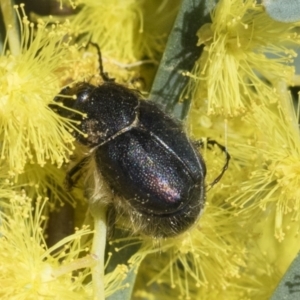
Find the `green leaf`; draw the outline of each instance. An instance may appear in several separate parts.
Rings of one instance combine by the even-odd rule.
[[[184,119],[188,112],[191,101],[190,95],[185,95],[184,101],[179,103],[182,92],[190,79],[181,73],[185,71],[191,71],[196,61],[201,54],[203,47],[196,46],[198,40],[196,33],[203,24],[210,22],[210,17],[209,12],[213,7],[214,1],[208,0],[183,0],[182,5],[177,17],[171,33],[169,36],[166,48],[154,81],[150,95],[150,99],[161,104],[165,111],[169,113],[173,113],[178,119]]]
[[[275,20],[288,23],[289,22],[293,22],[300,21],[300,0],[262,0],[263,4],[269,16]]]
[[[300,251],[297,256],[292,263],[284,276],[275,291],[272,297],[271,296],[271,300],[291,300],[300,299]]]

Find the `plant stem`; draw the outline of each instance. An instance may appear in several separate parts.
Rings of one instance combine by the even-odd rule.
[[[92,254],[97,256],[97,262],[95,266],[92,270],[93,283],[94,297],[93,299],[98,300],[105,300],[104,272],[105,258],[106,234],[107,230],[106,221],[106,206],[99,204],[99,201],[90,205],[90,210],[92,215],[94,219],[94,233],[92,250]]]
[[[20,52],[20,42],[18,30],[18,24],[12,0],[1,0],[0,2],[0,6],[2,13],[3,18],[6,29],[6,32],[9,45],[10,51],[14,56],[18,55]]]

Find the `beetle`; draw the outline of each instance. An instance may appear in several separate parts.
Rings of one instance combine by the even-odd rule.
[[[181,123],[165,113],[154,102],[142,99],[140,93],[115,82],[104,73],[100,49],[97,44],[92,43],[98,51],[100,75],[103,79],[103,84],[96,86],[86,82],[79,83],[72,87],[66,87],[54,101],[62,102],[63,106],[57,106],[56,112],[63,116],[81,122],[76,126],[83,135],[77,131],[73,134],[79,143],[90,149],[88,157],[92,156],[98,171],[111,189],[121,197],[112,204],[117,212],[128,215],[134,227],[144,234],[158,238],[172,237],[181,234],[197,222],[204,205],[206,192],[205,182],[206,172],[206,165],[198,150],[199,146],[188,137]],[[226,155],[226,161],[221,173],[214,181],[211,186],[220,180],[225,171],[228,167],[230,156],[225,147],[212,140],[208,140],[208,145],[217,145]],[[67,184],[72,187],[72,178],[85,163],[86,158],[70,170],[66,177]],[[75,101],[63,95],[76,95]],[[84,113],[86,117],[76,114],[74,110]]]

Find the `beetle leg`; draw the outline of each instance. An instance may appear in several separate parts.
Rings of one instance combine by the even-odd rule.
[[[205,144],[206,144],[209,149],[212,148],[209,146],[218,146],[221,151],[225,154],[226,160],[224,165],[222,169],[220,174],[208,185],[208,187],[207,191],[211,189],[215,184],[219,182],[222,177],[227,169],[228,169],[229,162],[231,158],[230,154],[228,152],[226,147],[218,143],[217,141],[207,138],[206,142],[203,141],[205,140],[199,140],[194,142],[194,144],[196,147],[203,148]]]
[[[227,169],[228,169],[229,162],[231,158],[230,154],[228,152],[226,147],[220,144],[216,141],[208,138],[207,141],[207,145],[218,146],[220,150],[224,153],[226,158],[225,163],[221,171],[221,173],[207,186],[209,187],[207,191],[211,189],[215,184],[219,182],[222,177]]]
[[[65,181],[64,182],[65,186],[68,191],[72,190],[73,187],[80,177],[79,175],[74,181],[74,175],[76,175],[83,167],[86,163],[88,161],[89,157],[85,157],[81,160],[73,167],[66,173]]]

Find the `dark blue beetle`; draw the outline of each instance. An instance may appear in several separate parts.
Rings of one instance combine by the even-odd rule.
[[[66,106],[86,114],[86,118],[79,117],[79,115],[62,108],[55,108],[59,114],[81,121],[77,128],[86,134],[85,136],[75,133],[77,141],[92,149],[97,168],[109,186],[123,198],[120,205],[115,205],[119,213],[128,214],[135,227],[145,234],[156,237],[169,237],[177,235],[185,231],[195,223],[199,217],[205,201],[205,186],[206,166],[195,144],[187,136],[181,124],[162,111],[151,101],[142,100],[139,93],[116,83],[103,72],[100,49],[99,48],[100,72],[104,80],[103,85],[95,86],[88,83],[81,83],[72,88],[65,88],[60,94],[77,95],[76,101],[62,97],[57,97],[55,101],[61,101]],[[225,148],[214,141],[208,141],[213,145],[217,145],[226,153],[227,159],[222,171],[213,184],[219,180],[227,168],[230,157]],[[77,166],[69,172],[67,177],[70,184],[72,176],[81,168]]]

